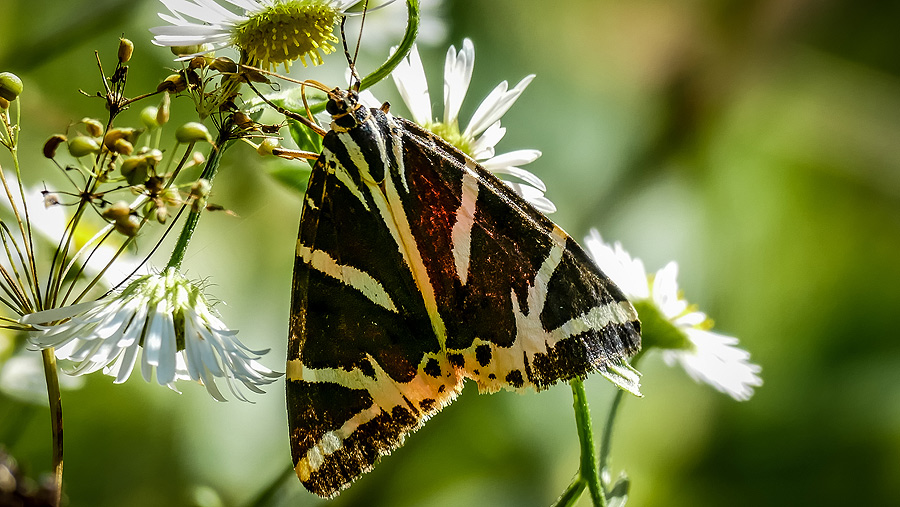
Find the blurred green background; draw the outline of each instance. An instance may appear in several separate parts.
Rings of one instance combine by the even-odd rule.
[[[749,402],[740,403],[694,381],[653,354],[642,365],[644,399],[626,399],[614,439],[613,466],[633,478],[630,506],[899,505],[900,494],[900,341],[897,334],[900,270],[900,3],[834,1],[583,0],[560,2],[530,0],[423,1],[431,16],[427,25],[432,45],[422,51],[437,106],[444,51],[472,37],[477,53],[474,80],[461,118],[467,118],[496,82],[538,76],[502,123],[509,130],[500,151],[538,147],[545,155],[528,168],[544,179],[559,210],[553,218],[578,239],[594,226],[656,270],[673,258],[681,263],[680,284],[688,299],[715,318],[717,331],[737,337],[763,370],[764,385]],[[227,505],[242,505],[263,490],[290,463],[282,381],[253,403],[215,403],[199,385],[181,385],[182,396],[134,377],[123,386],[95,373],[80,390],[64,391],[66,492],[71,506],[196,505],[214,493]],[[541,394],[479,396],[471,384],[460,398],[330,505],[441,506],[474,505],[540,506],[552,503],[577,471],[578,449],[569,387],[561,384]],[[100,90],[94,50],[112,67],[118,38],[123,33],[137,44],[128,84],[133,94],[152,89],[174,66],[170,52],[150,45],[147,28],[161,24],[155,0],[1,0],[0,71],[16,71],[25,82],[22,158],[28,180],[38,183],[54,172],[39,150],[43,140],[84,116],[100,116],[102,104],[77,92]],[[274,163],[262,161],[249,147],[230,150],[211,198],[239,215],[209,214],[188,251],[188,275],[209,279],[223,318],[250,347],[273,349],[262,362],[275,369],[283,368],[293,251],[301,198],[266,175]],[[33,477],[50,470],[48,410],[1,397],[0,440]],[[391,42],[373,16],[360,68],[375,67]],[[343,56],[335,53],[320,70],[295,65],[293,75],[342,85]],[[610,384],[597,376],[586,381],[596,426],[600,427],[613,391]],[[279,490],[277,505],[323,505],[292,479]],[[374,91],[404,111],[389,82]],[[404,8],[400,2],[377,13],[403,22]],[[122,119],[137,124],[134,110]]]

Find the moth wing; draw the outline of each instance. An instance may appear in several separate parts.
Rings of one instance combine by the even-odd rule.
[[[403,444],[404,437],[458,395],[463,380],[456,369],[451,368],[434,331],[419,290],[391,232],[368,185],[360,175],[348,149],[354,142],[331,132],[324,139],[325,149],[312,170],[303,208],[294,271],[287,371],[287,404],[293,462],[298,476],[307,489],[321,496],[330,498],[372,467],[377,459]],[[378,139],[378,132],[354,132],[362,144]]]
[[[436,136],[407,121],[396,118],[403,131],[403,166],[409,191],[402,201],[435,290],[446,329],[446,347],[450,364],[459,369],[463,376],[476,380],[482,392],[532,387],[539,391],[558,381],[597,371],[625,389],[638,394],[638,374],[625,361],[640,348],[640,327],[636,312],[627,299],[572,238],[490,172]]]

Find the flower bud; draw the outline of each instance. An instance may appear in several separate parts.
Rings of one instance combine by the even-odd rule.
[[[173,74],[169,76],[157,86],[157,91],[163,91],[163,90],[174,93],[178,93],[187,89],[187,82],[181,74]]]
[[[114,228],[119,233],[129,237],[134,237],[140,228],[141,223],[137,216],[130,215],[120,220],[116,220]]]
[[[211,189],[211,185],[207,179],[200,178],[191,187],[188,199],[191,203],[191,207],[194,212],[199,212],[204,206]]]
[[[257,153],[262,156],[269,155],[273,155],[273,150],[279,147],[278,139],[269,137],[261,142],[257,149]]]
[[[134,150],[132,143],[127,140],[123,138],[116,140],[111,151],[124,155],[130,155]]]
[[[143,125],[151,130],[159,127],[159,123],[157,122],[157,118],[158,108],[155,106],[148,106],[143,108],[140,114],[140,118]]]
[[[55,157],[56,151],[60,144],[67,141],[66,136],[58,134],[48,139],[45,143],[43,149],[43,153],[45,157],[51,159]]]
[[[204,141],[212,143],[212,138],[208,130],[203,124],[196,122],[189,122],[179,127],[175,132],[176,140],[180,143],[189,143],[201,141]]]
[[[131,213],[128,203],[124,201],[120,201],[105,209],[101,214],[102,217],[108,220],[115,221],[119,221],[128,217]]]
[[[81,121],[84,125],[89,135],[93,137],[100,137],[103,133],[103,126],[101,122],[95,119],[85,117]]]
[[[210,68],[217,71],[221,73],[237,73],[237,65],[234,61],[229,58],[225,57],[218,57],[212,61],[209,65]]]
[[[126,158],[123,162],[120,171],[122,175],[130,185],[141,185],[148,179],[151,170],[153,166],[146,156],[137,156]]]
[[[101,148],[97,141],[91,137],[83,136],[78,136],[68,141],[68,148],[71,155],[77,158],[85,156],[99,152]]]
[[[134,44],[129,39],[121,38],[119,39],[118,56],[118,60],[120,64],[128,62],[131,58],[134,48]]]
[[[133,144],[141,132],[137,129],[132,128],[116,128],[109,130],[104,138],[104,146],[111,151],[115,151],[115,145],[118,140],[123,139]]]
[[[160,126],[166,124],[169,120],[170,116],[171,98],[169,92],[163,92],[163,97],[161,101],[160,105],[157,110],[156,121]]]
[[[0,110],[4,110],[8,109],[10,105],[9,101],[2,97],[0,97]]]
[[[23,90],[23,84],[20,78],[12,73],[4,72],[0,74],[0,97],[9,101],[13,101]]]
[[[178,57],[191,55],[198,54],[203,54],[211,52],[213,48],[210,44],[203,44],[199,45],[179,46],[171,46],[170,49],[173,54]]]

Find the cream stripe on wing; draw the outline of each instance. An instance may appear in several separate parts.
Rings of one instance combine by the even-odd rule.
[[[473,162],[467,158],[466,163],[466,170],[463,175],[461,203],[455,214],[456,221],[451,232],[452,250],[457,274],[462,285],[466,284],[470,262],[471,240],[471,233],[474,222],[477,198],[479,189],[477,177],[471,170],[470,166]]]
[[[397,308],[381,284],[369,274],[354,267],[339,264],[325,252],[320,250],[312,250],[308,247],[298,242],[296,254],[313,268],[346,284],[359,291],[372,302],[392,312],[397,312]]]
[[[337,158],[332,152],[326,151],[326,163],[332,160],[337,168],[333,170],[329,168],[329,170],[362,204],[366,211],[370,211],[369,207],[360,189],[353,180],[347,170],[342,166]]]

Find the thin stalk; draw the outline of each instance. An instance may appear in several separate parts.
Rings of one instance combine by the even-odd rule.
[[[189,214],[179,236],[166,268],[179,268],[184,258],[189,243],[199,221],[202,209],[191,210]],[[230,121],[226,121],[221,127],[214,147],[203,171],[200,177],[206,179],[211,186],[214,178],[218,170],[222,155],[232,142],[229,138],[231,126]]]
[[[579,439],[581,454],[578,474],[557,502],[556,507],[568,507],[574,505],[584,491],[585,486],[588,488],[594,507],[606,507],[607,503],[598,473],[590,413],[582,378],[576,378],[569,381],[573,392],[573,402]]]
[[[51,419],[53,474],[55,490],[53,500],[54,507],[59,507],[62,491],[63,461],[63,430],[62,407],[55,354],[53,347],[42,350],[42,356],[47,387]]]

